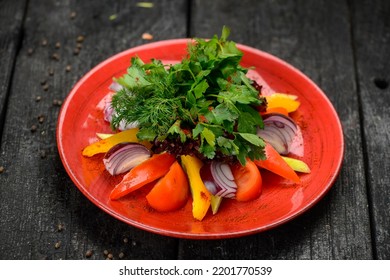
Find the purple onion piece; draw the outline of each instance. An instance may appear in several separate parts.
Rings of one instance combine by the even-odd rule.
[[[110,90],[114,92],[117,92],[123,89],[123,86],[118,83],[114,81],[114,83],[113,81],[109,87]]]
[[[200,170],[200,175],[203,182],[205,186],[211,194],[215,195],[217,191],[217,187],[212,176],[210,168],[211,168],[211,164],[209,163],[205,163]]]
[[[105,155],[103,159],[103,162],[107,171],[112,175],[117,175],[128,171],[139,164],[148,159],[151,155],[149,149],[142,145],[138,143],[128,142],[124,142],[116,145],[111,148]]]
[[[114,110],[111,104],[111,98],[109,99],[107,99],[105,103],[104,110],[104,120],[108,122],[111,122],[112,120],[113,115],[114,111]]]
[[[287,148],[285,144],[280,138],[275,136],[275,134],[274,134],[267,129],[268,130],[263,129],[265,130],[261,130],[261,133],[258,132],[257,135],[262,138],[265,142],[271,145],[275,150],[279,152],[279,153],[284,151],[285,152]]]
[[[201,168],[200,173],[202,180],[207,188],[211,194],[222,197],[229,198],[234,198],[236,192],[237,186],[234,179],[232,172],[229,165],[225,163],[216,161],[212,161],[211,163],[206,164]]]
[[[264,129],[258,129],[257,134],[260,137],[266,142],[273,146],[273,147],[278,153],[282,155],[286,155],[290,152],[292,144],[298,130],[298,127],[294,120],[291,118],[282,114],[276,113],[271,113],[264,117]]]
[[[111,123],[112,119],[115,114],[115,111],[111,103],[111,98],[105,102],[104,111],[104,120],[110,123]],[[134,122],[128,123],[123,120],[121,121],[120,121],[118,129],[121,131],[122,131],[138,127],[138,122]]]

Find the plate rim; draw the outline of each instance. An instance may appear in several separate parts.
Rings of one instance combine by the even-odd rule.
[[[56,138],[57,146],[61,161],[68,175],[76,186],[86,198],[99,208],[109,214],[114,218],[134,227],[157,234],[171,237],[187,239],[221,239],[245,236],[266,231],[286,223],[292,220],[306,212],[321,200],[328,192],[332,187],[340,174],[345,152],[345,142],[342,124],[335,108],[327,96],[318,85],[299,69],[287,62],[272,54],[244,44],[235,43],[240,50],[250,52],[274,61],[282,65],[295,73],[312,86],[327,104],[336,122],[334,131],[336,131],[340,139],[340,152],[336,159],[334,166],[335,173],[326,183],[320,192],[315,197],[293,214],[273,222],[261,227],[224,233],[202,233],[188,232],[184,233],[176,231],[164,229],[163,230],[138,221],[126,219],[111,209],[102,204],[99,200],[87,193],[83,185],[74,174],[71,167],[66,159],[61,139],[62,133],[63,121],[64,117],[73,97],[84,83],[91,76],[102,68],[107,64],[125,55],[150,48],[171,46],[173,44],[186,44],[194,38],[180,38],[157,41],[136,46],[120,52],[111,56],[97,64],[84,74],[71,89],[67,95],[59,112],[57,120]]]

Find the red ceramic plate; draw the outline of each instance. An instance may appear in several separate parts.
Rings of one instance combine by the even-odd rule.
[[[186,55],[187,39],[179,39],[153,43],[134,48],[115,55],[94,68],[75,85],[64,103],[59,116],[57,131],[57,142],[60,155],[66,170],[78,189],[97,206],[114,217],[128,224],[151,232],[174,237],[197,239],[213,239],[243,236],[267,230],[289,221],[310,208],[323,197],[333,184],[341,166],[344,148],[341,124],[333,107],[323,92],[308,78],[298,70],[274,56],[246,46],[238,45],[244,54],[242,63],[244,67],[255,66],[248,75],[264,85],[266,93],[275,91],[297,95],[301,104],[299,110],[292,115],[301,128],[304,144],[296,149],[292,156],[305,160],[313,171],[309,174],[301,174],[301,184],[292,183],[263,170],[263,192],[259,198],[250,202],[238,202],[228,199],[224,199],[216,216],[208,213],[202,222],[192,219],[191,201],[181,210],[168,213],[161,213],[154,211],[148,206],[145,196],[147,189],[142,189],[118,201],[110,201],[108,197],[115,184],[121,180],[120,176],[112,177],[104,169],[101,155],[90,158],[83,157],[81,153],[84,147],[97,140],[96,133],[111,133],[109,125],[103,120],[102,107],[113,77],[118,77],[126,71],[132,56],[137,55],[145,61],[156,58],[168,63],[178,62]]]

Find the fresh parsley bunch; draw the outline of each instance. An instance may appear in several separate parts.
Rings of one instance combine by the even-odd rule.
[[[256,108],[265,102],[246,75],[247,69],[239,65],[243,54],[236,46],[235,42],[227,40],[230,32],[228,28],[224,27],[220,39],[216,35],[210,40],[196,39],[188,44],[188,56],[179,63],[168,67],[158,60],[153,60],[149,63],[145,63],[138,57],[133,57],[126,74],[116,80],[124,88],[113,95],[112,106],[115,112],[111,124],[114,129],[118,127],[121,121],[128,123],[139,122],[139,131],[137,136],[140,140],[157,141],[172,141],[179,138],[182,145],[198,143],[196,147],[198,153],[209,159],[213,159],[217,154],[236,158],[244,165],[248,156],[251,160],[264,158],[264,141],[256,135],[258,127],[263,127],[262,118]]]

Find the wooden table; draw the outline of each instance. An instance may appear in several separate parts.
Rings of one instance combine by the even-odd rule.
[[[130,259],[390,259],[390,217],[389,213],[390,179],[389,141],[390,137],[390,1],[383,0],[341,1],[300,1],[164,0],[154,1],[154,7],[141,7],[134,0],[100,1],[50,1],[2,0],[0,4],[0,173],[0,259],[104,259],[108,257]],[[146,32],[153,36],[152,41],[188,37],[208,37],[219,33],[224,24],[232,29],[232,40],[269,52],[289,62],[307,75],[322,88],[336,108],[343,126],[345,139],[345,156],[341,172],[331,191],[315,206],[294,220],[272,230],[240,238],[207,241],[170,238],[143,231],[118,221],[95,206],[77,189],[65,171],[57,151],[55,134],[57,117],[61,103],[73,86],[86,72],[105,59],[121,51],[151,41],[141,37]]]

